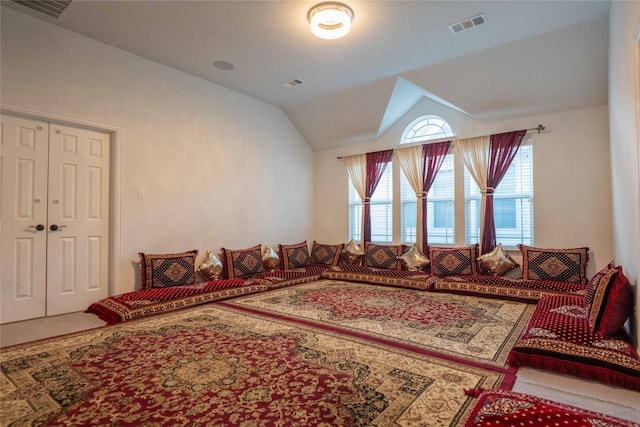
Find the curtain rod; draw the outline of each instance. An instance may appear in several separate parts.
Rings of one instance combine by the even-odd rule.
[[[524,130],[528,132],[531,131],[537,131],[538,135],[539,134],[547,128],[544,125],[540,124],[537,127],[533,128],[526,129]],[[339,160],[343,159],[343,156],[337,156],[339,157],[335,157]]]

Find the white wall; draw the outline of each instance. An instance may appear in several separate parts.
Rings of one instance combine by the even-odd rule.
[[[296,243],[312,237],[313,152],[282,110],[252,98],[84,37],[3,7],[1,33],[1,102],[29,109],[122,127],[121,208],[121,259],[115,260],[121,280],[114,284],[114,293],[129,291],[139,286],[138,252],[161,253],[199,249],[202,257],[206,249],[243,248],[258,244]],[[137,188],[143,188],[146,198],[137,200]]]
[[[293,243],[310,238],[328,243],[348,241],[347,179],[343,164],[335,157],[395,147],[405,127],[416,117],[423,114],[437,114],[447,119],[460,138],[545,125],[548,131],[534,136],[535,204],[535,245],[549,247],[590,246],[592,253],[589,274],[613,258],[611,175],[608,138],[608,114],[606,106],[496,122],[480,122],[425,98],[378,140],[314,154],[281,110],[254,99],[56,27],[7,8],[2,8],[1,49],[1,103],[109,124],[123,128],[122,153],[121,259],[116,260],[121,278],[114,290],[122,293],[138,285],[137,252],[163,252],[193,249],[241,248],[257,244]],[[631,183],[614,168],[614,189],[619,193],[617,210],[616,259],[637,279],[638,239],[625,231],[638,226],[638,164],[636,136],[629,159],[635,160]],[[463,216],[456,216],[457,243],[462,244]],[[627,140],[624,147],[611,147],[614,158],[629,149]],[[636,215],[627,213],[630,198],[635,203]],[[145,190],[146,199],[136,199],[137,188]],[[457,194],[456,210],[462,213],[462,197]]]
[[[640,317],[637,309],[640,298],[640,234],[640,111],[640,45],[636,42],[640,29],[640,0],[622,2],[612,2],[610,17],[609,80],[612,176],[614,219],[615,258],[623,266],[626,274],[635,286],[636,304],[635,317],[631,323],[632,332],[636,339],[636,346],[640,345],[638,338],[640,331]]]
[[[589,246],[591,258],[588,274],[592,275],[613,258],[611,194],[611,178],[608,135],[608,111],[606,105],[598,107],[497,122],[480,122],[425,98],[379,139],[366,143],[315,153],[315,194],[316,214],[314,235],[321,236],[329,242],[348,241],[348,179],[342,163],[337,157],[396,147],[406,126],[416,117],[426,114],[440,115],[448,121],[457,137],[463,138],[534,127],[541,123],[548,129],[539,135],[534,132],[527,137],[534,141],[534,196],[535,246],[553,248]],[[464,194],[456,194],[456,244],[464,244]],[[457,161],[457,179],[461,179],[462,163]],[[399,227],[395,227],[393,236],[399,236]],[[393,217],[400,217],[397,206]]]

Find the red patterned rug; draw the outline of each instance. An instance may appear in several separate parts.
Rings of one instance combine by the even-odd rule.
[[[505,376],[492,371],[464,365],[306,326],[222,307],[207,306],[129,322],[45,341],[7,348],[0,351],[2,424],[9,425],[228,426],[326,426],[455,425],[463,422],[473,406],[473,398],[465,395],[463,389],[498,387]]]
[[[508,354],[524,328],[535,305],[520,302],[429,292],[331,280],[321,281],[228,300],[220,304],[317,325],[368,337],[417,351],[428,352],[463,362],[505,368]]]
[[[635,423],[606,415],[600,414],[528,395],[513,392],[498,390],[493,390],[482,393],[479,397],[476,406],[467,421],[464,427],[493,427],[497,426],[508,427],[535,426],[562,426],[585,427],[639,427]]]

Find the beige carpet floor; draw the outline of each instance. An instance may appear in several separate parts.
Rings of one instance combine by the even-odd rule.
[[[51,337],[58,336],[89,329],[105,326],[105,322],[101,320],[94,314],[81,312],[76,312],[63,315],[33,319],[25,321],[4,324],[0,325],[0,347],[5,347],[22,343],[34,341]]]
[[[640,393],[596,382],[529,368],[522,368],[518,371],[516,383],[513,388],[514,391],[537,396],[562,403],[640,423]]]

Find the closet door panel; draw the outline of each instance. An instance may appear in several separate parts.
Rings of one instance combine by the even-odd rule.
[[[108,244],[109,222],[108,206],[109,196],[109,134],[59,125],[51,125],[49,160],[50,167],[49,188],[49,237],[47,315],[84,310],[92,303],[108,295]]]
[[[0,203],[0,324],[44,316],[46,312],[47,212],[48,138],[49,123],[14,116],[2,115],[0,134]]]

